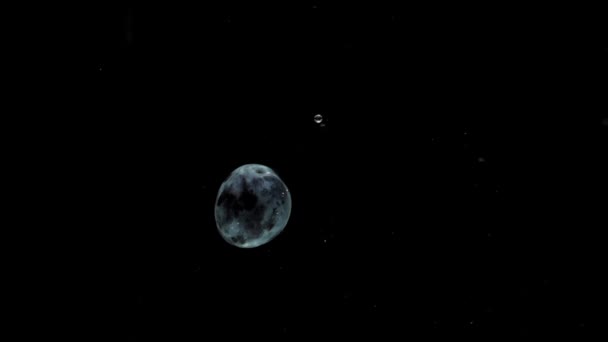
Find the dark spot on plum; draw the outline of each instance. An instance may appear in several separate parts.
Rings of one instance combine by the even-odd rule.
[[[258,201],[257,195],[256,195],[248,189],[245,189],[239,198],[239,202],[241,203],[243,209],[248,210],[250,210],[254,208]]]
[[[277,219],[277,214],[276,216],[278,209],[276,208],[274,208],[270,217],[264,228],[266,230],[270,230],[275,226]]]
[[[248,214],[246,220],[246,226],[249,231],[253,233],[261,233],[262,229],[261,225],[264,217],[264,213],[266,209],[265,205],[262,204],[255,207],[254,209],[247,213]]]
[[[262,179],[258,178],[253,178],[250,180],[250,184],[253,189],[257,188],[261,185],[262,181]]]
[[[240,235],[235,235],[237,236],[233,236],[229,239],[234,243],[242,244],[245,243],[245,239],[244,236]]]
[[[218,198],[217,205],[226,208],[226,220],[228,221],[239,215],[239,214],[243,209],[243,204],[241,200],[236,197],[233,193],[224,191]]]
[[[260,168],[257,168],[256,171],[256,173],[261,174],[265,173],[264,172],[264,170]]]
[[[236,200],[237,200],[236,196],[229,192],[225,191],[218,197],[217,204],[219,206],[229,207],[235,204]]]

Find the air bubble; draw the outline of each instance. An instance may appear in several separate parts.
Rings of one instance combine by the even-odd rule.
[[[321,114],[316,114],[314,117],[314,119],[315,123],[320,124],[323,120],[323,118]]]

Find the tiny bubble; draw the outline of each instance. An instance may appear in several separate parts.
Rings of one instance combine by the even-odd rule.
[[[323,120],[323,119],[322,115],[318,114],[317,113],[314,117],[314,119],[315,123],[320,124]]]
[[[482,163],[486,161],[485,158],[481,157],[479,157],[478,160],[479,163]]]

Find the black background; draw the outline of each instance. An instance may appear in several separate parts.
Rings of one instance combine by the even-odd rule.
[[[87,336],[103,336],[134,341],[159,340],[189,341],[224,337],[327,336],[353,337],[368,333],[378,337],[455,336],[583,336],[589,299],[589,238],[599,228],[605,187],[606,107],[603,103],[607,56],[603,27],[564,11],[481,8],[403,8],[347,4],[239,5],[228,2],[221,5],[189,6],[140,4],[83,9],[61,37],[48,33],[50,51],[57,51],[57,82],[47,100],[63,105],[63,113],[36,122],[42,132],[47,122],[60,127],[40,154],[49,179],[60,179],[70,190],[63,212],[70,218],[59,232],[68,273],[81,275],[66,289],[77,296]],[[245,163],[262,163],[275,169],[292,192],[293,213],[285,231],[269,244],[248,251],[224,243],[214,227],[213,206],[219,185],[232,170]],[[322,114],[324,126],[313,122],[314,114]]]

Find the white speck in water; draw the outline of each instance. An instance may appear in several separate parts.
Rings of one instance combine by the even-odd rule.
[[[314,119],[315,123],[320,124],[323,120],[323,118],[321,114],[316,114],[314,117]]]

